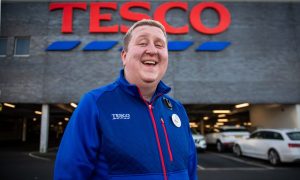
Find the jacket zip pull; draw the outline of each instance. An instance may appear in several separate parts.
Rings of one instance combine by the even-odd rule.
[[[171,163],[173,161],[173,157],[170,145],[168,136],[167,132],[163,118],[161,118],[161,121],[164,133],[166,139],[167,147],[170,159]]]

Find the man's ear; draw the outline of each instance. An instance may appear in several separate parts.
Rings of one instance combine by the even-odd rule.
[[[123,49],[121,53],[121,57],[123,65],[124,68],[126,64],[126,58],[127,52]]]

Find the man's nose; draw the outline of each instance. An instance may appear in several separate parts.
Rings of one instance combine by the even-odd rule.
[[[146,52],[147,54],[152,55],[156,55],[157,53],[157,49],[154,44],[149,44],[147,47]]]

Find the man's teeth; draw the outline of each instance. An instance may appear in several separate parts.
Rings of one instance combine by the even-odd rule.
[[[145,64],[154,65],[157,63],[153,61],[144,61],[143,63]]]

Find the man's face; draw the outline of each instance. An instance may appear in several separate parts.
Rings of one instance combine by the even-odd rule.
[[[163,33],[161,29],[157,27],[145,25],[146,26],[140,26],[134,29],[131,35],[131,39],[128,45],[127,51],[123,51],[121,56],[122,56],[123,65],[125,66],[125,76],[128,82],[134,84],[138,86],[157,85],[164,75],[166,71],[168,64],[168,58],[167,43],[166,38]]]

